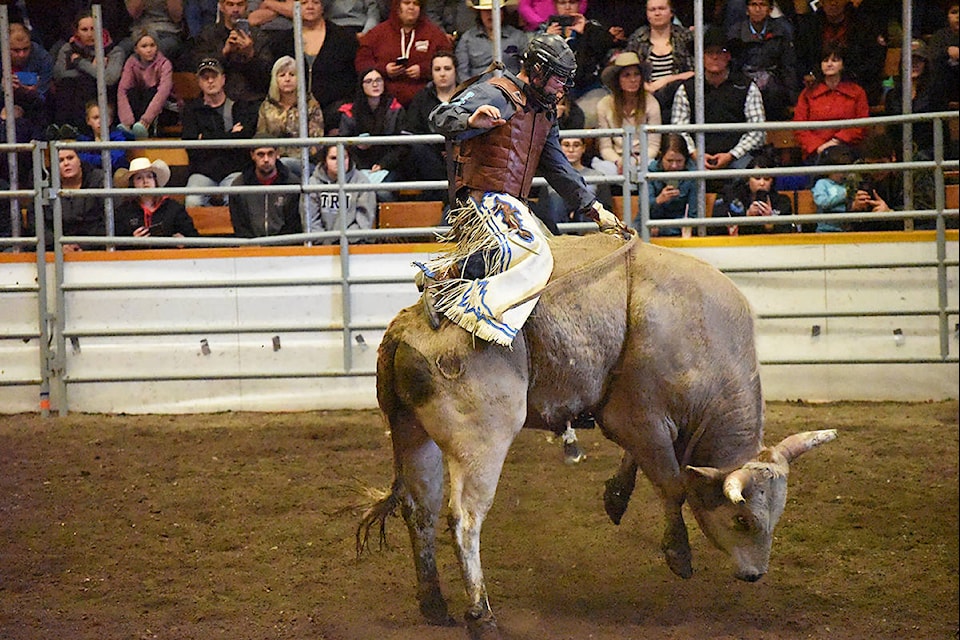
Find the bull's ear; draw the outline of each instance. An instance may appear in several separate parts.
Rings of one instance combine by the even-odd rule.
[[[807,451],[818,445],[834,440],[837,436],[837,431],[834,429],[826,430],[803,432],[789,436],[776,445],[775,450],[785,458],[788,463],[795,459]]]

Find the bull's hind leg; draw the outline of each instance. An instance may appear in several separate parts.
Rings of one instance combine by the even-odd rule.
[[[409,532],[414,558],[417,580],[417,597],[420,611],[431,624],[442,625],[455,624],[448,612],[447,604],[440,587],[436,558],[436,530],[443,497],[443,465],[442,452],[412,416],[405,415],[390,425],[398,480],[402,485],[401,513]]]
[[[513,440],[522,428],[526,417],[527,365],[522,339],[518,337],[511,351],[494,346],[476,348],[463,359],[451,355],[438,358],[440,370],[445,373],[434,385],[432,397],[416,411],[419,419],[444,452],[450,477],[449,522],[469,603],[465,618],[472,638],[499,638],[496,621],[489,604],[480,558],[480,539],[483,522],[493,502],[503,464]]]
[[[481,421],[474,425],[487,437],[475,443],[479,447],[466,455],[448,457],[450,479],[449,522],[469,603],[465,616],[471,638],[500,638],[495,617],[489,604],[480,557],[480,539],[482,525],[493,501],[503,464],[512,441],[522,425],[522,418],[516,416],[502,416],[502,422]]]

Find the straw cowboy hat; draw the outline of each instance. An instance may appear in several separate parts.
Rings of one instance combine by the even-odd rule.
[[[632,66],[641,66],[641,62],[637,54],[632,51],[626,51],[618,54],[611,63],[606,66],[601,73],[601,80],[604,85],[612,89],[621,71],[625,68]]]
[[[134,174],[145,172],[151,172],[154,174],[158,188],[164,187],[168,183],[171,173],[170,169],[166,162],[160,159],[152,161],[145,157],[137,157],[131,161],[129,169],[119,168],[114,175],[114,183],[116,187],[124,188],[129,186]]]
[[[492,0],[465,0],[465,4],[469,7],[476,10],[493,10]],[[504,8],[517,5],[518,0],[502,0],[499,7]]]

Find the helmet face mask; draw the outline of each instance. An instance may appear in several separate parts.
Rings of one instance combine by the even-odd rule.
[[[553,77],[559,78],[565,91],[573,87],[573,80],[577,65],[572,51],[560,36],[549,34],[542,34],[533,38],[524,53],[522,64],[529,80],[528,84],[535,100],[544,108],[554,107],[558,98],[557,94],[548,92],[547,87]]]

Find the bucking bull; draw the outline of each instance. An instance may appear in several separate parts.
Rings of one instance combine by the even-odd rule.
[[[834,430],[797,433],[768,448],[763,445],[764,406],[754,343],[753,318],[747,301],[730,280],[708,264],[681,253],[635,241],[628,244],[602,233],[583,237],[557,237],[550,242],[555,256],[554,273],[534,312],[510,349],[480,341],[450,322],[432,331],[418,305],[401,311],[391,323],[380,346],[377,371],[378,403],[390,427],[396,476],[390,494],[365,513],[357,532],[358,553],[362,552],[371,530],[379,523],[382,542],[386,517],[398,507],[408,527],[414,555],[420,611],[433,624],[452,624],[439,582],[436,559],[436,527],[443,497],[444,458],[449,468],[449,522],[469,602],[466,619],[471,637],[500,637],[486,593],[479,552],[481,527],[494,498],[504,460],[516,435],[524,427],[561,431],[569,420],[591,411],[606,436],[625,450],[617,475],[607,481],[604,500],[607,513],[616,524],[626,510],[638,466],[658,490],[667,522],[661,547],[670,570],[686,579],[692,575],[691,550],[681,508],[686,500],[708,540],[732,557],[736,578],[755,582],[767,572],[773,532],[785,506],[789,464],[808,449],[837,437]]]

